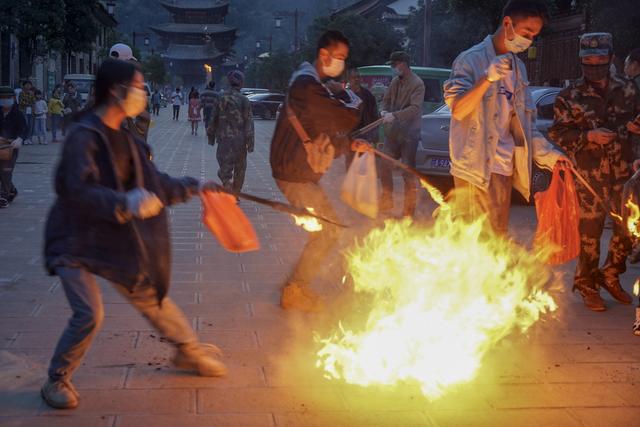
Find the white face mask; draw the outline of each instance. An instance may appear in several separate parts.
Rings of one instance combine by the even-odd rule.
[[[523,52],[529,48],[533,41],[516,33],[513,27],[513,24],[510,24],[512,31],[514,35],[514,40],[509,40],[507,36],[505,30],[505,45],[508,51],[515,53],[519,53]]]
[[[342,74],[345,67],[345,61],[331,57],[331,61],[328,66],[322,65],[322,70],[324,74],[330,77],[336,77]]]
[[[127,93],[126,98],[120,102],[120,106],[124,111],[127,116],[132,118],[137,116],[145,110],[147,105],[147,98],[145,90],[133,87],[129,87]]]
[[[401,74],[401,72],[399,68],[397,67],[392,67],[392,72],[394,76],[400,76]]]
[[[8,108],[13,106],[14,104],[14,99],[12,98],[3,98],[1,99],[0,100],[0,107],[3,107]]]

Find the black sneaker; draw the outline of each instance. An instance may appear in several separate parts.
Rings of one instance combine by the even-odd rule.
[[[9,206],[10,202],[6,198],[2,197],[0,197],[0,209],[3,208],[7,208]]]
[[[10,203],[14,201],[14,200],[17,196],[18,195],[18,191],[16,187],[13,187],[13,188],[9,194],[8,199],[8,200]]]

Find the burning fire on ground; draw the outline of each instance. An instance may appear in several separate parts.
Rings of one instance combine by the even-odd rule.
[[[371,231],[347,256],[349,272],[353,280],[355,292],[372,301],[364,325],[351,327],[342,323],[331,337],[318,339],[322,346],[318,353],[318,365],[329,379],[342,379],[349,383],[361,385],[394,385],[407,382],[417,383],[425,397],[432,399],[440,398],[452,387],[472,380],[478,372],[484,355],[502,339],[512,333],[525,331],[545,313],[557,309],[553,298],[544,290],[549,281],[541,255],[534,254],[513,242],[487,232],[484,220],[469,223],[455,217],[450,206],[434,188],[424,186],[441,206],[432,226],[419,226],[408,220],[386,222],[384,228]]]

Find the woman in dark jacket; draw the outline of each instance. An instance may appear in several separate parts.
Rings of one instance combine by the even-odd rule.
[[[106,60],[96,74],[95,106],[71,126],[55,176],[56,200],[48,215],[45,248],[46,266],[50,274],[59,276],[73,313],[69,323],[58,343],[48,371],[48,379],[42,389],[43,399],[54,408],[72,408],[78,405],[78,394],[71,383],[71,378],[100,328],[104,316],[100,290],[95,275],[108,280],[178,349],[173,362],[178,367],[196,370],[203,376],[220,376],[226,374],[225,366],[206,350],[207,345],[199,343],[196,335],[184,314],[167,295],[170,273],[170,245],[167,216],[164,207],[186,201],[198,192],[199,184],[193,177],[174,178],[158,171],[151,160],[150,147],[121,126],[126,117],[134,117],[146,108],[146,99],[143,77],[136,64],[126,61]],[[208,345],[215,352],[219,352],[214,346]]]

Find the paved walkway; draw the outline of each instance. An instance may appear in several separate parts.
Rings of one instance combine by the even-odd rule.
[[[242,205],[257,229],[263,247],[259,252],[237,255],[224,252],[199,222],[200,206],[198,200],[170,209],[174,252],[171,296],[184,309],[203,340],[221,345],[231,373],[224,379],[199,378],[174,370],[170,365],[171,349],[111,287],[103,287],[107,321],[74,381],[81,394],[81,406],[73,411],[55,411],[43,404],[38,394],[50,355],[70,313],[57,277],[46,276],[42,266],[42,229],[52,198],[52,171],[61,145],[24,147],[14,177],[21,194],[10,208],[0,212],[0,426],[158,426],[323,426],[640,426],[640,339],[630,333],[634,307],[616,305],[609,301],[610,310],[599,314],[586,311],[568,290],[557,295],[561,308],[555,316],[537,324],[526,337],[510,338],[488,356],[477,379],[432,404],[410,386],[394,390],[357,387],[324,380],[314,366],[312,333],[336,324],[335,312],[311,317],[282,312],[278,307],[278,289],[303,244],[306,235],[284,215],[244,201]],[[213,151],[201,137],[191,136],[187,122],[171,122],[169,109],[163,109],[150,134],[157,166],[171,174],[215,179],[217,167]],[[246,191],[264,196],[280,198],[268,168],[268,147],[274,123],[257,120],[257,151],[249,157]],[[341,273],[335,258],[327,267],[317,287],[330,298],[338,298]],[[535,227],[532,207],[514,207],[513,227],[526,239]],[[342,168],[337,164],[324,184],[335,194]],[[370,224],[341,208],[343,217],[360,225],[353,233],[363,233]],[[633,267],[624,279],[627,287],[640,272]],[[421,210],[427,215],[432,206],[422,199]]]

